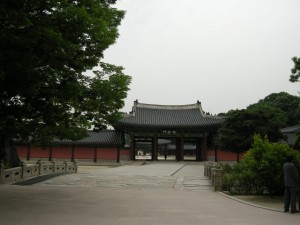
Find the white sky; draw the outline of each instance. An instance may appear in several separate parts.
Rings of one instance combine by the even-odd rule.
[[[300,90],[299,83],[289,83],[290,70],[293,66],[291,58],[295,56],[300,56],[300,0],[120,0],[115,7],[127,11],[119,30],[120,36],[115,44],[105,51],[104,62],[110,63],[124,67],[126,74],[131,75],[133,79],[124,108],[125,113],[131,111],[134,99],[144,103],[169,105],[192,104],[201,101],[203,110],[215,114],[233,109],[242,109],[272,93],[284,91],[296,96]]]

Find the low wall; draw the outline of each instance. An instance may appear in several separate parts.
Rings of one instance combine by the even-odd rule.
[[[57,161],[53,160],[50,162],[43,162],[39,160],[36,164],[26,165],[26,163],[22,162],[20,167],[17,167],[8,169],[4,169],[4,164],[1,160],[0,165],[0,184],[15,182],[16,182],[23,179],[44,175],[59,173],[77,173],[78,169],[78,166],[77,161],[71,163],[66,161],[62,162],[55,162]]]
[[[218,163],[209,161],[204,163],[204,176],[206,176],[211,180],[211,184],[214,186],[214,190],[217,191],[222,191],[223,179],[224,171]]]
[[[30,161],[38,159],[50,161],[54,158],[56,159],[72,161],[76,159],[83,162],[87,161],[91,162],[106,161],[112,161],[119,162],[119,160],[125,160],[129,159],[129,150],[120,149],[116,147],[87,146],[58,146],[46,147],[44,148],[40,146],[23,145],[19,144],[21,145],[16,145],[17,152],[20,159],[26,161],[24,160]]]
[[[236,162],[237,160],[237,153],[232,152],[228,151],[217,150],[209,149],[208,148],[207,155],[207,160],[209,161],[226,162]],[[243,159],[245,154],[245,152],[239,154],[239,160]]]

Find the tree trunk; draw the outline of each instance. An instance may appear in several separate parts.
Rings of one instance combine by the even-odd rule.
[[[1,138],[0,136],[0,160],[3,160],[6,165],[11,168],[11,167],[15,167],[19,166],[20,162],[16,149],[13,143],[12,138],[10,138],[6,136],[2,136]]]

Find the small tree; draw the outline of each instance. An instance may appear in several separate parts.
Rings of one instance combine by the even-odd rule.
[[[291,70],[292,74],[290,76],[290,81],[293,82],[299,82],[300,74],[300,56],[299,58],[295,57],[293,57],[292,60],[294,62],[294,66]]]
[[[282,168],[286,158],[289,155],[293,155],[298,164],[299,162],[299,153],[287,145],[278,143],[270,143],[266,136],[262,139],[260,135],[254,135],[254,142],[252,147],[245,155],[243,161],[251,171],[255,174],[255,178],[258,184],[267,188],[270,195],[271,195],[283,190],[284,186],[283,181],[283,173]]]
[[[260,193],[258,186],[256,182],[255,175],[246,164],[245,164],[243,160],[238,163],[231,166],[232,165],[223,165],[223,168],[225,172],[223,185],[223,189],[232,192],[230,193],[243,194]]]
[[[276,142],[284,137],[283,136],[279,129],[285,126],[286,117],[281,110],[280,110],[268,105],[260,104],[250,106],[246,109],[240,110],[233,110],[229,111],[225,118],[219,131],[219,141],[221,149],[227,151],[231,151],[237,153],[237,162],[239,158],[239,154],[250,149],[253,142],[253,135],[256,133],[263,135],[261,136],[267,135],[271,141]]]

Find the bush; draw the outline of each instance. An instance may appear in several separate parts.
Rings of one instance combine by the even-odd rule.
[[[231,170],[227,168],[227,172],[225,172],[223,183],[223,190],[225,190],[235,194],[247,194],[260,193],[262,192],[262,188],[256,182],[256,177],[255,175],[243,161],[240,161],[240,162],[232,166],[231,165]],[[229,165],[225,166],[228,167]]]
[[[245,155],[244,159],[230,168],[225,166],[226,173],[224,177],[224,190],[241,194],[262,194],[266,188],[268,192],[271,195],[284,191],[283,174],[282,168],[286,158],[289,155],[293,155],[299,165],[299,153],[285,144],[274,143],[270,143],[266,137],[262,138],[258,135],[254,135],[254,142],[252,147]]]

